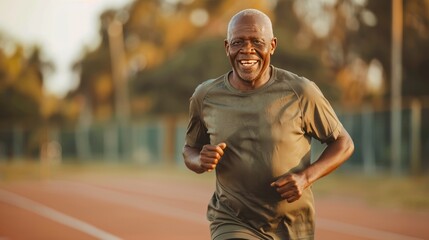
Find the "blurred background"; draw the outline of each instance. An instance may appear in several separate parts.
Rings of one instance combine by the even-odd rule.
[[[257,8],[268,14],[273,21],[278,47],[272,61],[273,65],[289,70],[316,82],[330,101],[355,142],[356,150],[353,156],[339,171],[353,171],[368,175],[383,174],[399,176],[427,175],[429,167],[429,124],[429,99],[429,0],[275,0],[265,1],[253,0],[239,1],[217,0],[50,0],[14,1],[0,0],[0,164],[8,164],[18,161],[61,163],[102,163],[163,164],[182,167],[181,149],[184,143],[189,98],[198,84],[205,80],[216,77],[230,70],[223,43],[226,33],[226,25],[233,14],[244,8]],[[315,156],[324,147],[315,143]]]

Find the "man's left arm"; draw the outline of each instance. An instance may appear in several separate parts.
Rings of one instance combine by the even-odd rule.
[[[354,143],[347,131],[343,127],[341,132],[336,139],[327,143],[327,146],[318,159],[308,167],[302,171],[297,173],[291,173],[283,176],[271,184],[271,186],[277,188],[277,192],[281,195],[281,197],[289,202],[294,202],[300,198],[306,188],[310,186],[319,179],[335,170],[351,156],[354,150]]]

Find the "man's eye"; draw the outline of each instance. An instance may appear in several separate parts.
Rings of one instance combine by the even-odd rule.
[[[254,40],[254,42],[253,40],[254,44],[260,45],[263,44],[263,41],[259,40]]]
[[[240,45],[242,42],[243,41],[233,41],[232,40],[231,45],[236,46]]]

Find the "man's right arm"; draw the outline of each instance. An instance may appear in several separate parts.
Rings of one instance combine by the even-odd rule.
[[[183,155],[186,166],[191,170],[197,173],[203,173],[207,171],[211,171],[215,169],[220,160],[224,153],[223,149],[227,148],[225,143],[221,143],[217,145],[204,145],[201,149],[189,146],[190,145],[185,145],[183,149]]]

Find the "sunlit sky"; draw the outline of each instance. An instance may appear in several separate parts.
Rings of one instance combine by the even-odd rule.
[[[0,32],[25,45],[40,45],[42,48],[43,57],[48,60],[52,61],[55,65],[56,70],[53,74],[45,75],[45,88],[48,93],[63,96],[71,89],[75,88],[78,83],[77,77],[72,75],[71,68],[71,64],[78,59],[82,53],[82,49],[86,46],[92,48],[98,45],[100,39],[98,35],[99,25],[99,17],[102,12],[109,8],[117,8],[124,7],[133,0],[0,0]]]

